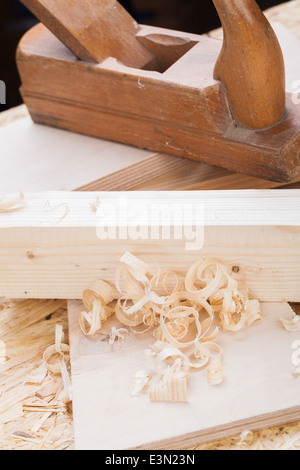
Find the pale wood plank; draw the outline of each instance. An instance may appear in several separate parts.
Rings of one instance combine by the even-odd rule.
[[[143,258],[151,267],[152,272],[156,272],[157,262],[161,269],[185,270],[200,257],[215,257],[230,265],[240,267],[239,277],[249,286],[252,295],[263,301],[281,301],[300,302],[300,190],[280,191],[258,191],[176,192],[104,192],[100,193],[78,192],[55,192],[27,194],[23,208],[14,212],[0,214],[0,295],[17,298],[45,298],[80,299],[85,286],[98,277],[113,282],[116,264],[120,255],[127,250]],[[126,205],[119,210],[120,201],[138,212],[137,218],[132,221],[130,230],[135,231],[137,226],[149,226],[149,218],[155,206],[169,214],[174,208],[177,215],[185,207],[195,208],[189,213],[190,225],[196,224],[195,211],[200,202],[205,215],[204,247],[199,246],[193,251],[187,251],[186,225],[181,239],[175,240],[173,230],[169,240],[151,240],[151,232],[147,229],[147,240],[135,239],[136,232],[124,240],[118,239],[118,230],[115,239],[100,240],[96,234],[100,216],[90,206],[98,199],[101,208],[108,211],[103,220],[106,227],[118,227],[120,214],[125,215]],[[202,242],[202,231],[192,233]]]
[[[177,171],[182,172],[189,163],[187,160],[177,157],[161,154],[153,154],[145,159],[116,172],[80,187],[76,190],[83,191],[121,191],[132,190],[136,185],[138,181],[146,186],[150,184],[149,182],[158,177],[164,176],[167,180],[172,173]],[[193,165],[199,167],[202,165],[198,163]]]
[[[123,349],[115,343],[113,349],[107,342],[107,335],[115,321],[112,316],[101,334],[90,340],[82,335],[78,322],[78,315],[83,307],[81,302],[70,301],[68,305],[71,353],[72,375],[74,394],[73,404],[75,431],[75,442],[77,450],[94,449],[181,449],[238,434],[245,430],[255,430],[290,422],[300,419],[299,395],[300,389],[300,382],[291,375],[292,340],[299,339],[298,333],[287,333],[279,323],[280,316],[291,316],[291,308],[285,303],[272,303],[262,304],[263,321],[238,334],[221,334],[219,342],[224,349],[224,356],[226,381],[216,388],[206,383],[205,372],[192,374],[189,380],[189,404],[151,403],[146,395],[130,397],[130,383],[133,376],[138,370],[149,370],[153,367],[143,357],[142,351],[154,342],[151,332],[137,337],[130,331]]]
[[[1,151],[0,155],[1,177],[1,195],[19,190],[26,191],[59,190],[72,190],[93,181],[96,177],[101,178],[135,163],[140,162],[154,153],[123,145],[79,135],[73,133],[35,124],[27,117],[0,128]]]

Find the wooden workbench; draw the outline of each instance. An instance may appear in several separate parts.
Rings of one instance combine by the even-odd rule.
[[[70,449],[74,448],[72,421],[72,410],[68,407],[63,407],[55,400],[62,381],[58,377],[48,376],[41,385],[23,385],[29,373],[41,364],[43,350],[54,342],[54,331],[56,323],[62,323],[66,334],[68,330],[66,303],[62,301],[0,301],[0,340],[5,341],[6,349],[2,362],[0,349],[0,371],[1,375],[0,396],[0,449]],[[199,448],[204,449],[276,449],[300,446],[300,422],[288,426],[256,433],[251,438],[248,444],[238,444],[239,437],[216,443],[211,443]],[[285,25],[291,32],[300,38],[300,0],[295,0],[269,10],[267,15],[271,21],[278,21]],[[25,106],[20,107],[0,114],[0,126],[4,126],[9,123],[28,116],[27,110]],[[168,180],[168,172],[161,177],[153,180],[151,190],[156,185],[163,186]],[[7,410],[14,419],[4,418],[2,413]],[[210,33],[215,37],[220,37],[221,30]],[[300,183],[296,183],[288,187],[300,187]],[[300,315],[300,306],[294,306],[296,310]],[[137,189],[145,189],[150,186],[148,180],[146,188],[141,187]],[[3,424],[4,420],[9,420],[8,424]],[[1,391],[5,392],[1,398]],[[19,407],[23,404],[23,410]]]

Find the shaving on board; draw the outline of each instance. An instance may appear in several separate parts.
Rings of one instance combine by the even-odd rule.
[[[81,329],[84,335],[89,336],[93,336],[101,330],[105,321],[114,313],[113,309],[107,306],[112,301],[114,296],[112,288],[105,282],[100,280],[97,280],[92,283],[90,287],[83,292],[83,301],[89,312],[82,311],[79,316],[79,321]]]
[[[142,392],[148,384],[151,378],[150,374],[147,371],[141,370],[136,373],[132,379],[131,384],[131,396],[135,396]]]
[[[19,209],[23,203],[24,199],[24,195],[21,191],[18,196],[14,197],[15,198],[0,197],[0,212],[13,211]]]
[[[300,331],[300,316],[294,313],[294,315],[292,319],[288,319],[282,318],[279,320],[281,321],[283,326],[287,331],[291,332]]]
[[[113,345],[116,341],[122,341],[122,343],[125,339],[125,335],[128,334],[128,330],[123,328],[119,328],[113,327],[112,326],[109,338],[109,344]]]
[[[200,260],[193,264],[184,277],[173,271],[161,272],[158,266],[155,275],[150,275],[150,266],[127,251],[120,258],[115,274],[115,284],[114,288],[104,281],[95,281],[83,294],[83,301],[89,312],[81,312],[79,320],[83,333],[88,336],[93,336],[102,329],[108,317],[115,313],[117,319],[121,324],[130,328],[133,332],[141,334],[152,329],[156,341],[148,354],[153,357],[155,368],[160,378],[159,382],[149,388],[149,398],[154,401],[176,401],[183,402],[187,400],[187,392],[188,376],[191,371],[206,368],[207,381],[213,385],[221,384],[225,378],[222,361],[222,349],[215,341],[221,328],[226,332],[237,332],[261,319],[260,305],[258,301],[250,298],[247,290],[241,289],[238,282],[224,265],[214,259]],[[138,388],[146,376],[135,376],[132,383]],[[147,380],[142,390],[149,384]],[[117,299],[115,288],[119,294]]]
[[[43,358],[43,363],[48,371],[54,374],[61,374],[63,381],[63,385],[64,387],[61,396],[62,401],[65,403],[72,402],[72,386],[70,376],[67,368],[66,361],[66,354],[68,354],[70,349],[69,345],[62,343],[64,337],[64,333],[61,325],[57,324],[55,331],[55,344],[50,346],[44,351]]]

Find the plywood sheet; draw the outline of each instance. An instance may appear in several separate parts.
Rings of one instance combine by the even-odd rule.
[[[95,180],[95,178],[103,177],[140,161],[154,153],[128,146],[52,128],[35,124],[28,117],[0,128],[0,139],[1,145],[0,156],[1,178],[1,193],[11,193],[19,190],[26,191],[57,190],[71,190]]]
[[[130,384],[132,376],[140,369],[151,370],[151,362],[144,361],[143,350],[154,342],[152,333],[137,336],[130,332],[123,347],[117,344],[110,346],[107,337],[111,326],[116,324],[116,320],[112,317],[101,334],[91,339],[83,337],[78,322],[78,315],[84,305],[79,301],[68,301],[71,353],[72,377],[74,392],[74,410],[75,442],[77,450],[104,449],[108,450],[137,448],[150,449],[178,449],[190,447],[213,440],[235,435],[245,430],[254,430],[295,421],[300,418],[300,379],[295,379],[291,372],[292,341],[300,338],[300,333],[289,333],[284,330],[279,320],[281,316],[288,317],[293,314],[289,305],[284,303],[262,303],[263,320],[241,333],[220,335],[219,342],[224,349],[224,356],[226,380],[223,384],[215,387],[207,384],[205,370],[191,375],[189,381],[189,404],[152,403],[146,394],[135,397],[130,397]]]

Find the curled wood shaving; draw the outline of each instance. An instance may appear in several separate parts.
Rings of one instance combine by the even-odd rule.
[[[62,378],[63,382],[63,389],[61,393],[61,399],[63,403],[67,403],[72,401],[72,386],[70,376],[65,362],[66,358],[65,355],[69,353],[69,345],[62,343],[64,338],[64,334],[62,325],[57,324],[55,330],[55,344],[47,348],[44,352],[43,357],[44,365],[51,373],[56,374],[60,374]],[[56,358],[55,362],[52,361]],[[49,411],[47,408],[45,411]]]
[[[100,204],[100,199],[98,195],[95,200],[95,201],[90,203],[91,209],[95,212],[97,212],[99,208]]]
[[[13,198],[1,197],[0,200],[0,212],[13,211],[14,211],[20,208],[23,203],[24,199],[25,198],[23,193],[21,192],[20,191],[19,195]]]
[[[51,346],[46,349],[43,355],[43,359],[45,363],[48,370],[54,374],[60,374],[61,372],[60,364],[64,357],[64,353],[69,353],[69,346],[65,344],[61,344],[61,352],[57,354],[56,345]],[[49,361],[54,358],[55,356],[56,358],[56,362],[52,363]],[[57,360],[57,356],[59,356],[58,358]]]
[[[57,353],[61,353],[61,345],[64,339],[63,325],[58,324],[56,325],[55,340],[55,349]]]
[[[208,382],[213,385],[218,385],[222,383],[224,379],[224,376],[223,365],[221,361],[217,361],[209,366],[208,367],[206,371],[207,377]]]
[[[146,388],[150,381],[151,377],[149,373],[143,370],[139,370],[134,376],[131,383],[131,396],[135,396],[139,394]]]
[[[252,431],[246,430],[241,433],[239,442],[237,444],[238,446],[247,445],[249,446],[253,444],[254,438],[254,434]]]
[[[5,345],[4,341],[0,340],[0,364],[4,364],[5,363],[7,359],[6,352],[6,343]]]
[[[288,319],[282,318],[280,319],[285,329],[290,332],[300,331],[300,316],[295,314],[294,313],[294,317],[292,319]]]
[[[120,258],[120,266],[126,266],[130,273],[134,278],[135,279],[140,282],[148,282],[148,279],[146,275],[149,269],[148,265],[139,259],[128,252],[125,252]]]
[[[62,208],[62,215],[59,217],[57,217],[57,221],[59,222],[65,219],[69,213],[69,205],[66,203],[61,203],[55,206],[51,206],[50,202],[48,201],[46,201],[44,208],[46,210],[51,212],[52,210],[53,212],[57,211]]]
[[[114,307],[107,307],[115,296],[111,287],[103,281],[97,281],[83,293],[83,300],[89,312],[82,312],[79,319],[81,328],[85,335],[92,336],[102,329],[107,317],[114,313],[121,324],[128,327],[135,333],[142,334],[152,329],[156,340],[154,346],[148,351],[148,355],[153,357],[156,370],[160,377],[159,383],[149,389],[150,400],[169,401],[187,401],[187,379],[190,371],[205,368],[208,382],[214,385],[222,383],[224,379],[224,373],[222,361],[222,348],[215,342],[219,333],[220,327],[226,332],[236,332],[251,325],[262,318],[259,301],[250,298],[246,289],[241,289],[232,272],[217,260],[212,259],[200,260],[193,264],[184,277],[172,271],[161,272],[159,266],[156,275],[151,275],[149,265],[130,253],[126,252],[120,257],[115,274],[115,286],[120,295]],[[110,338],[111,345],[116,339],[118,331],[115,327]]]
[[[61,375],[63,380],[64,389],[61,395],[61,399],[64,403],[68,403],[72,401],[73,397],[73,390],[71,381],[69,373],[67,369],[66,364],[63,360],[60,364]]]
[[[117,329],[116,327],[112,327],[109,339],[109,344],[113,345],[116,341],[124,341],[125,339],[125,335],[128,334],[128,330],[123,328],[121,328]]]
[[[81,311],[79,318],[80,327],[84,335],[89,336],[93,336],[101,330],[105,322],[113,313],[113,309],[107,305],[114,299],[113,291],[110,285],[103,281],[97,280],[92,283],[90,287],[83,292],[83,301],[89,312]]]

